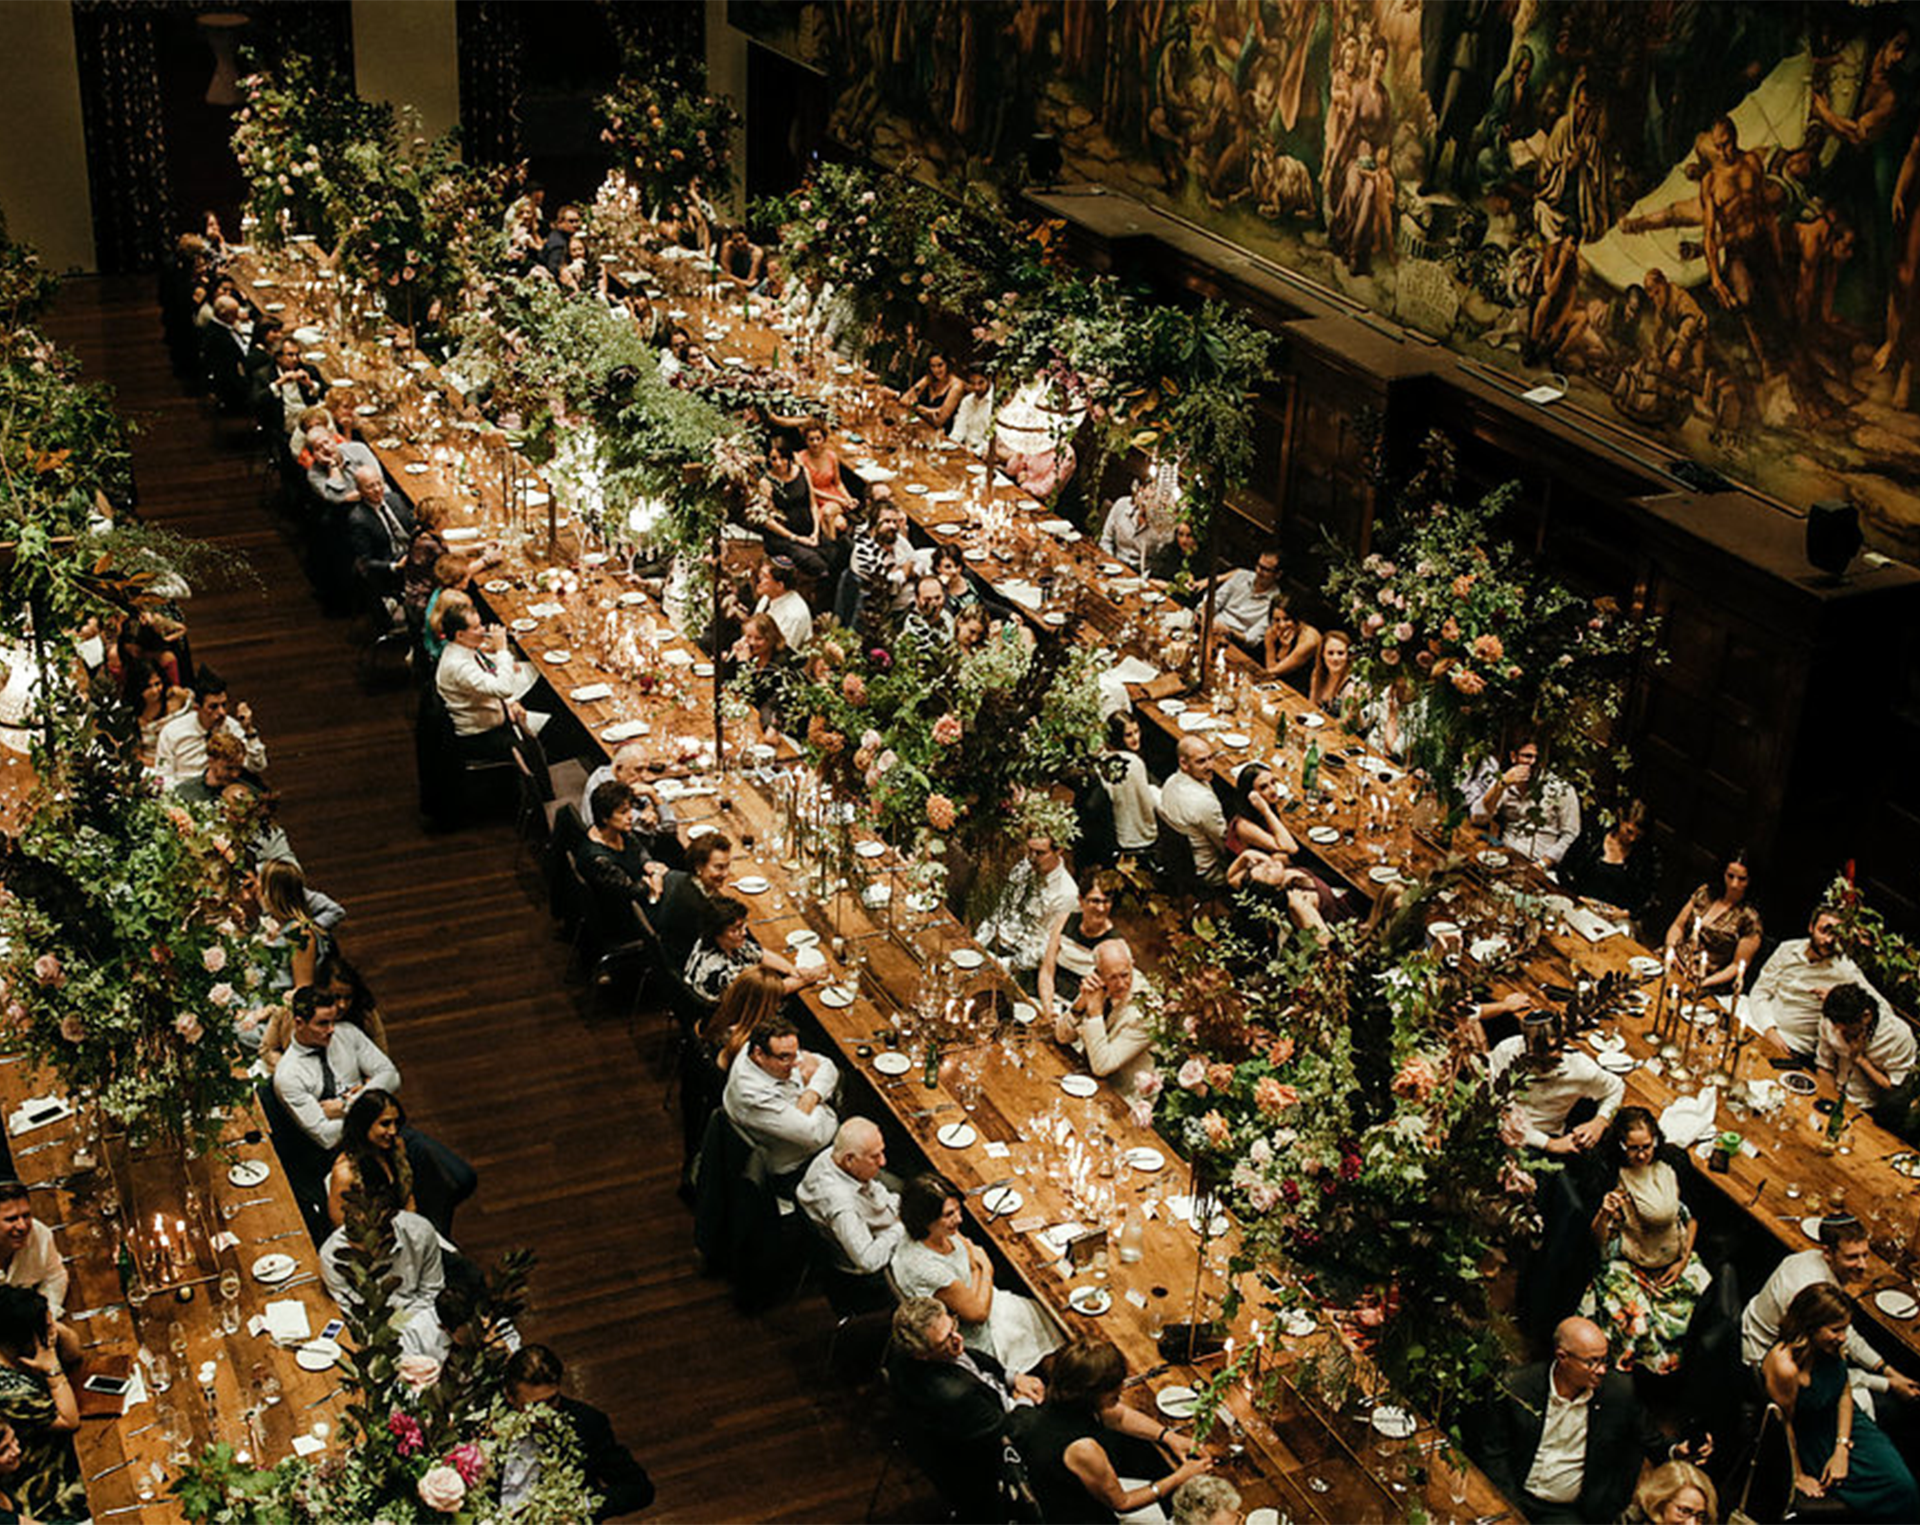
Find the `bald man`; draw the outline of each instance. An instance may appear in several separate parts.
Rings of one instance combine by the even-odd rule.
[[[881,1131],[872,1121],[857,1116],[845,1119],[838,1127],[832,1146],[812,1160],[794,1196],[811,1221],[835,1244],[843,1270],[862,1276],[881,1274],[904,1237],[897,1194],[878,1178],[887,1160]]]
[[[1501,1383],[1480,1458],[1489,1478],[1531,1523],[1616,1520],[1631,1500],[1645,1461],[1704,1460],[1711,1450],[1710,1438],[1696,1456],[1684,1445],[1670,1447],[1645,1414],[1627,1374],[1611,1369],[1607,1336],[1592,1320],[1576,1317],[1563,1320],[1554,1331],[1552,1361],[1525,1366]]]
[[[1077,1045],[1084,1053],[1089,1071],[1105,1079],[1130,1103],[1137,1095],[1135,1082],[1140,1073],[1151,1068],[1153,1035],[1129,943],[1115,936],[1099,942],[1094,951],[1094,972],[1083,982],[1073,1005],[1055,1016],[1055,1037],[1062,1044]]]
[[[375,589],[385,594],[399,589],[401,571],[414,533],[414,519],[410,506],[396,494],[390,492],[382,469],[376,464],[361,464],[352,468],[356,497],[349,511],[346,526],[356,571]]]
[[[581,795],[579,808],[582,821],[593,821],[592,796],[599,785],[612,781],[623,783],[635,792],[635,827],[649,837],[672,835],[677,819],[670,804],[659,796],[647,778],[647,766],[651,756],[650,748],[642,742],[628,742],[617,749],[609,762],[590,773]],[[649,805],[653,819],[647,820]]]
[[[1226,826],[1225,812],[1211,784],[1213,750],[1204,736],[1187,735],[1178,743],[1178,770],[1161,789],[1160,814],[1163,821],[1188,841],[1192,854],[1196,876],[1204,885],[1224,885],[1229,859],[1225,846]]]

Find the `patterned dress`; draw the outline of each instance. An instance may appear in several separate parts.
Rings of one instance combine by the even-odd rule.
[[[1600,1270],[1582,1298],[1578,1311],[1608,1332],[1619,1367],[1664,1375],[1677,1369],[1695,1304],[1711,1283],[1711,1275],[1699,1257],[1686,1251],[1690,1215],[1680,1197],[1678,1178],[1671,1164],[1658,1159],[1643,1167],[1622,1167],[1617,1184],[1627,1203]],[[1671,1284],[1661,1288],[1655,1283],[1685,1253],[1687,1266]]]
[[[0,1363],[0,1418],[11,1425],[22,1447],[21,1465],[11,1484],[18,1509],[39,1521],[61,1521],[85,1518],[88,1508],[76,1454],[68,1433],[53,1429],[58,1411],[45,1378]]]

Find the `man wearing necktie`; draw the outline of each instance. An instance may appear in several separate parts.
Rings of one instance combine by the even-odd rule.
[[[353,469],[357,497],[348,514],[347,530],[356,572],[376,594],[391,595],[398,590],[415,523],[410,507],[389,490],[383,473],[377,465],[361,464]]]
[[[332,1151],[339,1146],[345,1113],[354,1096],[367,1086],[397,1093],[401,1075],[390,1059],[356,1025],[338,1022],[336,1005],[316,1001],[311,987],[293,992],[293,1042],[274,1070],[274,1090],[303,1131],[323,1150]]]
[[[435,686],[451,721],[457,746],[475,758],[507,757],[515,742],[510,721],[528,725],[527,713],[513,696],[520,690],[515,660],[508,647],[505,627],[484,627],[477,610],[457,607],[448,611],[442,623],[446,641],[435,674]]]

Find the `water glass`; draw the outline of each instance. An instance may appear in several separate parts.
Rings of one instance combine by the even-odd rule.
[[[172,1368],[167,1356],[159,1352],[151,1352],[147,1358],[147,1381],[152,1390],[158,1393],[169,1391],[172,1383]]]

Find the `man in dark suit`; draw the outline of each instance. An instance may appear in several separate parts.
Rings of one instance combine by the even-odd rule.
[[[1618,1518],[1633,1496],[1644,1462],[1675,1458],[1702,1461],[1711,1449],[1710,1439],[1695,1456],[1683,1445],[1670,1446],[1652,1425],[1625,1374],[1609,1370],[1608,1340],[1591,1320],[1576,1317],[1563,1320],[1554,1331],[1552,1362],[1528,1365],[1504,1380],[1492,1403],[1480,1457],[1489,1478],[1533,1525],[1555,1522],[1608,1521]]]
[[[375,591],[389,596],[399,591],[402,570],[415,526],[411,508],[389,489],[379,465],[362,465],[353,470],[357,496],[349,511],[346,528],[356,573]]]
[[[200,344],[203,369],[210,385],[223,407],[237,410],[245,406],[247,399],[245,361],[251,342],[242,306],[237,297],[224,291],[212,302],[212,318],[201,330]]]
[[[580,1442],[584,1477],[589,1487],[605,1499],[594,1518],[598,1521],[630,1515],[650,1506],[656,1491],[645,1469],[618,1440],[605,1413],[561,1392],[565,1369],[556,1354],[545,1346],[529,1344],[517,1350],[506,1365],[505,1380],[508,1402],[521,1411],[542,1404],[569,1421]],[[501,1480],[502,1502],[512,1509],[528,1495],[537,1480],[537,1460],[504,1466]]]
[[[559,209],[541,251],[540,261],[556,279],[561,269],[568,261],[571,239],[580,230],[582,219],[579,207],[567,204]]]

